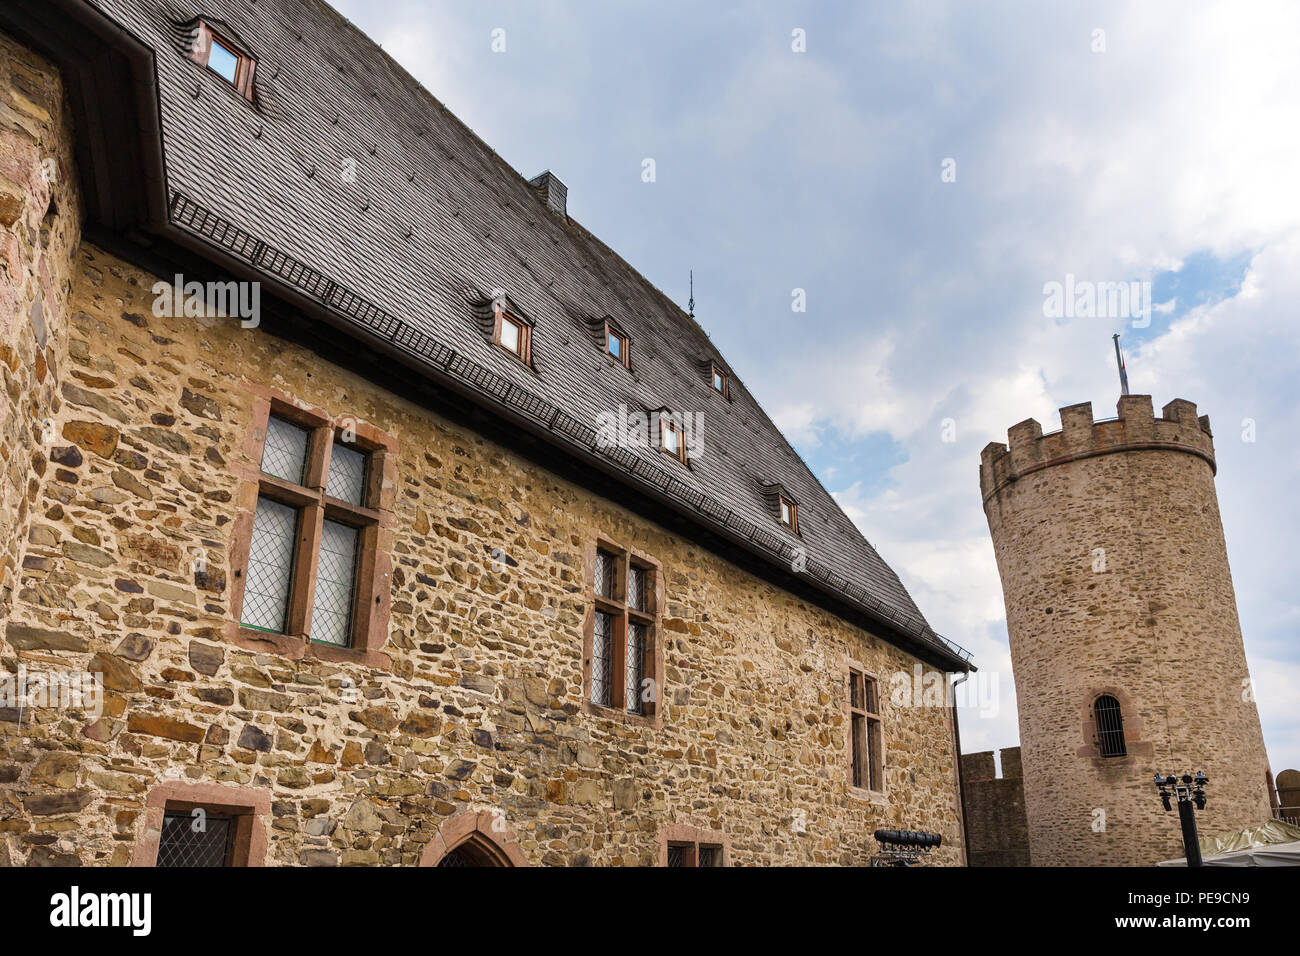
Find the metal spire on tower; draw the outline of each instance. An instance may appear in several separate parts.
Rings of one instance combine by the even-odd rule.
[[[1122,390],[1121,394],[1126,395],[1130,394],[1126,371],[1125,362],[1119,345],[1120,333],[1114,333],[1113,338],[1120,381]]]

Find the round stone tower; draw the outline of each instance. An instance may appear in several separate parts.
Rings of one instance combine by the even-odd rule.
[[[1033,418],[1011,427],[1008,446],[993,442],[982,451],[980,483],[1004,592],[1017,699],[1031,862],[1035,865],[1140,865],[1183,856],[1177,811],[1163,812],[1153,774],[1205,771],[1210,780],[1207,808],[1196,815],[1202,835],[1258,824],[1270,819],[1264,742],[1251,689],[1214,484],[1215,462],[1209,422],[1190,401],[1174,400],[1155,419],[1150,395],[1121,397],[1117,419],[1094,422],[1090,402],[1060,409],[1062,430],[1046,436]]]

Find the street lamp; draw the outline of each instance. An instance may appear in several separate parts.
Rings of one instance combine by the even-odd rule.
[[[1164,809],[1170,812],[1172,797],[1177,799],[1186,859],[1188,867],[1203,866],[1194,814],[1194,810],[1203,810],[1206,804],[1205,786],[1209,781],[1203,771],[1198,771],[1196,775],[1184,774],[1180,780],[1173,775],[1162,777],[1160,773],[1155,773],[1155,783],[1158,788]]]

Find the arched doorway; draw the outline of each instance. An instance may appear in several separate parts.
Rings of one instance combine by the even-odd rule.
[[[421,854],[419,865],[434,867],[503,867],[526,866],[527,862],[518,846],[515,834],[506,826],[503,814],[488,811],[465,811],[447,819]]]

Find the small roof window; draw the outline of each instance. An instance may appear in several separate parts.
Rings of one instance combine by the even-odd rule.
[[[618,328],[608,317],[604,322],[604,329],[605,347],[607,354],[614,358],[626,367],[630,368],[630,338]]]
[[[206,66],[233,85],[236,81],[240,62],[240,56],[228,48],[219,40],[214,37]]]
[[[779,496],[780,519],[781,523],[797,533],[798,533],[798,519],[797,504],[783,495]]]
[[[688,455],[687,444],[687,438],[682,427],[674,420],[676,416],[665,410],[659,413],[660,425],[661,451],[668,454],[677,459],[683,464],[687,464]]]
[[[240,45],[206,21],[200,19],[191,58],[198,64],[206,68],[231,86],[246,99],[252,100],[252,83],[256,62]]]
[[[517,357],[525,364],[531,366],[531,327],[526,323],[499,306],[495,310],[495,316],[493,342]]]

